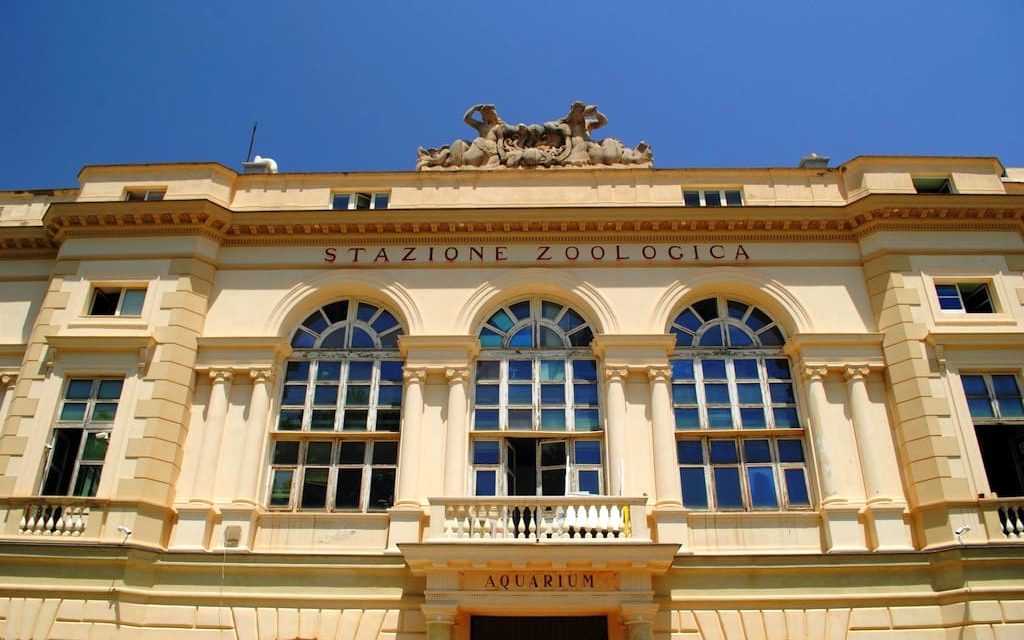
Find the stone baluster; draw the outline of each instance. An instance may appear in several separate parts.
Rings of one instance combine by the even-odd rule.
[[[192,501],[205,502],[212,502],[215,495],[216,476],[229,400],[230,387],[234,372],[229,369],[214,368],[209,371],[209,376],[213,382],[200,445],[199,456],[192,489]]]
[[[236,502],[241,501],[255,504],[258,500],[258,479],[264,462],[262,453],[266,440],[266,431],[272,382],[276,373],[273,367],[250,369],[249,374],[253,384],[250,398],[248,414],[241,443],[241,464],[237,477],[237,484],[234,494]]]
[[[467,409],[468,399],[467,388],[470,370],[462,368],[446,369],[446,377],[448,381],[448,401],[445,456],[444,496],[459,496],[466,494],[467,437]]]
[[[626,424],[625,382],[628,372],[627,368],[605,368],[604,373],[607,387],[607,416],[608,472],[609,476],[608,489],[608,494],[614,496],[623,495],[623,466],[625,458]]]
[[[423,391],[427,373],[427,369],[406,367],[403,373],[405,386],[403,392],[402,423],[400,439],[400,455],[398,473],[398,484],[396,494],[396,507],[420,507],[419,486],[419,465],[424,395]]]
[[[676,452],[675,425],[671,396],[671,369],[666,367],[649,367],[648,372],[650,383],[650,394],[652,425],[652,436],[654,461],[656,506],[681,506],[681,489]]]

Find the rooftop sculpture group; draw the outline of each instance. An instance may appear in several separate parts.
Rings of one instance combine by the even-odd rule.
[[[594,106],[575,100],[565,116],[558,120],[539,124],[510,125],[501,120],[493,104],[476,104],[464,114],[464,121],[477,132],[477,137],[471,141],[460,139],[439,148],[418,148],[417,166],[418,170],[471,167],[485,169],[493,168],[591,166],[625,165],[647,167],[652,166],[653,156],[650,148],[643,140],[634,148],[629,148],[616,138],[592,139],[591,132],[607,124],[607,118]]]

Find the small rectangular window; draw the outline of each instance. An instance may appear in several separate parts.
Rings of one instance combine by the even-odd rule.
[[[146,290],[142,288],[120,288],[96,287],[93,291],[93,295],[90,305],[89,315],[102,316],[141,316]]]
[[[698,207],[743,206],[742,190],[738,189],[701,189],[697,190],[683,190],[684,205],[690,207]]]
[[[990,314],[995,312],[987,283],[936,283],[935,287],[940,309],[944,311],[955,312]]]
[[[951,181],[948,177],[913,177],[912,180],[916,193],[921,194],[946,194],[953,193]]]
[[[166,189],[131,189],[126,191],[125,196],[125,200],[134,202],[143,201],[154,201],[163,200],[166,193]]]
[[[333,193],[331,206],[332,210],[354,210],[377,209],[387,209],[389,206],[389,200],[390,194],[386,192],[357,192],[353,193]]]

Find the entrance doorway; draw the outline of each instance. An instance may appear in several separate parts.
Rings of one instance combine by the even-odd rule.
[[[521,640],[525,639],[538,640],[608,640],[608,622],[606,616],[523,617],[472,616],[470,626],[470,640]]]

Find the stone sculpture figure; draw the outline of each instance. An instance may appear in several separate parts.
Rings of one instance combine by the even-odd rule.
[[[633,150],[617,139],[611,137],[596,142],[591,135],[593,131],[608,124],[607,117],[594,106],[575,100],[564,118],[542,124],[520,124],[512,126],[501,120],[493,104],[476,104],[464,114],[464,121],[478,133],[473,141],[459,140],[438,148],[418,148],[417,166],[419,170],[468,167],[485,169],[502,168],[614,166],[651,166],[653,157],[650,147],[643,141]],[[479,112],[480,120],[474,117]]]

